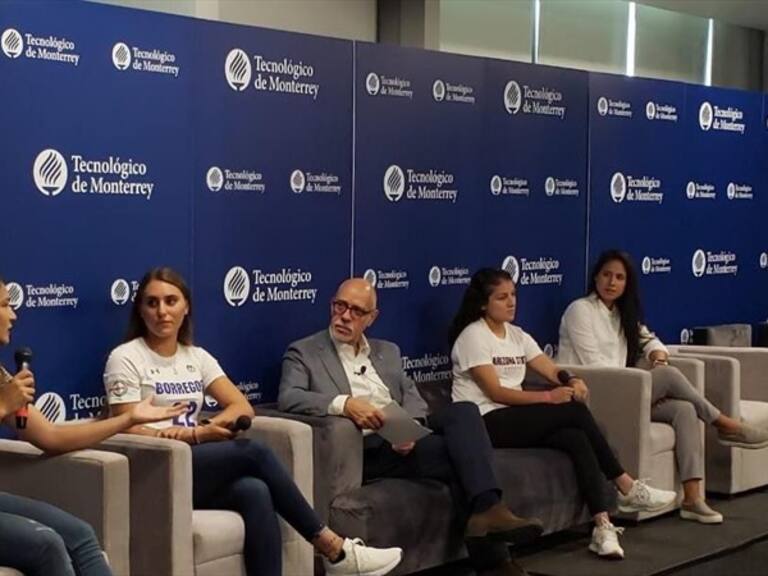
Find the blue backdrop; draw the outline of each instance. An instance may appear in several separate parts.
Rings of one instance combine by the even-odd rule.
[[[0,3],[0,124],[3,128],[0,182],[4,214],[0,267],[20,317],[11,346],[32,346],[41,405],[51,419],[91,417],[102,405],[101,373],[108,351],[121,341],[136,283],[149,267],[170,264],[182,273],[193,287],[197,341],[212,352],[253,403],[275,400],[282,351],[290,341],[326,327],[334,287],[352,272],[377,284],[381,314],[370,334],[396,341],[404,352],[406,369],[422,383],[446,378],[449,366],[446,332],[472,272],[480,266],[505,267],[519,281],[518,322],[554,354],[560,314],[569,302],[584,293],[587,267],[600,251],[613,246],[628,249],[638,262],[648,323],[670,342],[698,323],[764,320],[768,283],[768,233],[762,223],[768,120],[762,95],[314,37],[77,2]]]

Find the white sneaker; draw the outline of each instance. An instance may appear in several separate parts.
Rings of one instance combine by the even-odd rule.
[[[364,542],[359,538],[353,539],[345,538],[343,545],[344,558],[340,562],[332,563],[327,559],[323,558],[326,576],[383,576],[393,570],[400,562],[402,558],[402,549],[398,547],[388,548],[377,548],[365,546]]]
[[[593,529],[591,542],[588,549],[602,558],[613,559],[624,559],[624,552],[618,541],[618,536],[624,532],[624,528],[616,527],[609,522],[600,526],[596,525]]]
[[[657,489],[650,486],[643,480],[634,480],[632,488],[627,495],[618,494],[618,507],[621,512],[628,513],[646,511],[658,511],[670,505],[675,501],[677,496],[676,492],[672,491]]]

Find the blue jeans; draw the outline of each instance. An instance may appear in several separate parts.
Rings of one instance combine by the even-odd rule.
[[[20,570],[27,576],[108,576],[112,574],[106,562],[100,546],[91,526],[79,519],[47,503],[0,492],[0,566],[7,566]]]
[[[282,544],[280,530],[277,519],[277,513],[308,541],[312,540],[324,527],[293,481],[269,448],[259,442],[243,439],[236,440],[202,444],[192,447],[193,465],[193,501],[195,509],[226,509],[236,511],[242,516],[245,526],[245,540],[244,553],[247,576],[282,576]]]

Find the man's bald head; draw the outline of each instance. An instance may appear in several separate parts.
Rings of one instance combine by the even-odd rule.
[[[354,277],[348,279],[341,283],[336,292],[336,298],[352,302],[347,298],[354,296],[361,300],[365,298],[365,304],[364,308],[367,310],[375,310],[377,306],[377,296],[375,288],[368,281],[363,278]]]

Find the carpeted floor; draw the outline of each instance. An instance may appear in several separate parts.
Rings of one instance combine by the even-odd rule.
[[[587,550],[589,539],[584,537],[521,558],[520,563],[532,574],[548,576],[646,576],[662,574],[703,559],[737,549],[762,538],[768,537],[768,491],[762,491],[727,500],[711,501],[712,505],[725,516],[725,522],[721,525],[706,525],[680,520],[676,513],[627,527],[621,541],[627,557],[622,561],[601,560]]]
[[[588,551],[589,535],[587,530],[557,534],[540,539],[531,548],[519,550],[517,561],[535,576],[768,576],[768,488],[729,499],[710,499],[711,505],[726,516],[723,525],[706,525],[680,520],[676,513],[637,524],[627,525],[621,542],[627,557],[622,561],[601,560]],[[419,576],[470,576],[474,574],[465,561],[419,573]]]

